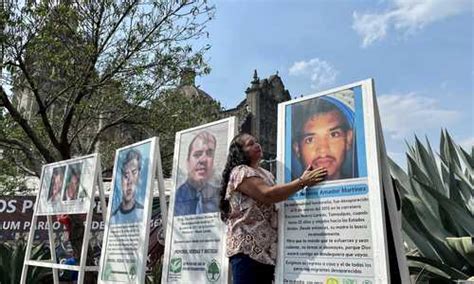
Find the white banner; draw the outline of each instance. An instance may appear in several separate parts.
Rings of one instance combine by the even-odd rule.
[[[166,241],[162,279],[162,283],[227,283],[227,276],[228,260],[225,254],[225,225],[220,219],[219,207],[221,183],[221,176],[226,160],[229,145],[231,140],[235,135],[236,118],[232,117],[176,133],[173,169],[173,177],[174,185],[171,194],[167,225]]]
[[[97,164],[98,155],[90,155],[82,157],[45,165],[42,170],[40,191],[36,215],[51,215],[87,213],[89,209],[93,187],[95,184],[94,176]]]
[[[372,80],[364,81],[284,103],[279,105],[278,168],[277,175],[279,182],[288,182],[300,176],[307,166],[311,165],[315,168],[324,167],[328,170],[327,180],[317,186],[305,189],[290,197],[288,201],[281,203],[279,213],[279,253],[275,283],[385,283],[389,282],[388,257],[384,219],[382,183],[376,138],[377,130],[375,118],[374,96],[372,88]]]
[[[109,198],[107,220],[105,226],[99,273],[99,283],[144,283],[147,257],[149,232],[149,222],[152,209],[153,189],[154,181],[156,177],[157,167],[161,167],[158,140],[156,137],[117,150],[115,160],[112,184],[112,193]]]

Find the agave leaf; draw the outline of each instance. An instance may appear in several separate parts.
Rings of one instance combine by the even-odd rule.
[[[393,186],[400,194],[401,198],[405,196],[410,194],[410,192],[408,192],[408,188],[409,189],[411,190],[411,186],[405,188],[400,182],[398,179],[393,179],[392,182],[393,182]]]
[[[446,237],[452,236],[444,227],[440,226],[439,221],[439,216],[434,215],[427,209],[427,205],[420,199],[413,196],[408,196],[403,199],[402,210],[407,210],[405,211],[407,218],[414,218],[413,221],[416,222],[421,222],[420,226],[422,226],[427,229],[427,232],[436,236],[440,236],[438,240],[442,240]],[[416,229],[418,226],[415,226]]]
[[[446,137],[444,133],[444,130],[441,131],[440,140],[440,155],[439,155],[442,161],[447,164],[447,161],[449,161],[449,154],[445,149],[447,148],[446,143],[447,145]]]
[[[426,185],[431,186],[431,182],[429,178],[424,171],[412,157],[408,156],[408,162],[409,167],[408,168],[409,172],[409,176],[415,177],[420,183],[424,183]]]
[[[474,184],[470,174],[467,169],[463,172],[459,169],[454,169],[454,174],[455,178],[459,181],[458,184],[463,184],[463,186],[467,186],[467,189],[462,191],[463,196],[468,200],[473,198],[474,194]]]
[[[467,279],[469,276],[462,272],[445,264],[440,263],[432,260],[425,257],[415,256],[407,256],[407,259],[409,262],[410,267],[417,267],[428,270],[431,272],[444,278],[446,277],[449,279]]]
[[[402,227],[405,234],[409,239],[423,255],[431,259],[437,260],[441,262],[443,261],[443,257],[438,254],[436,245],[432,244],[432,242],[427,241],[424,233],[419,230],[414,228],[404,215],[402,218]],[[416,222],[411,222],[414,223]]]
[[[459,152],[460,150],[461,156],[460,154],[462,160],[470,167],[472,173],[472,169],[474,168],[474,146],[472,146],[471,150],[472,154],[471,156],[461,147],[459,147]]]
[[[420,163],[417,165],[422,165],[422,169],[424,173],[428,178],[428,183],[437,190],[442,193],[446,193],[446,192],[441,179],[439,175],[435,159],[435,156],[429,154],[429,152],[416,137],[415,140],[415,145],[420,157]]]
[[[468,183],[462,181],[458,183],[458,187],[460,192],[463,197],[464,201],[465,199],[465,203],[464,205],[469,212],[474,216],[474,200],[473,187],[468,184]]]
[[[466,208],[459,207],[456,203],[450,200],[450,199],[429,187],[421,184],[426,190],[426,191],[433,195],[439,202],[440,206],[444,208],[452,216],[454,221],[458,223],[466,232],[466,233],[462,235],[474,235],[474,226],[473,217],[470,213]]]
[[[422,202],[414,197],[411,197],[403,200],[402,207],[404,222],[402,222],[402,226],[405,232],[410,235],[412,240],[419,248],[424,250],[420,250],[424,256],[446,263],[455,263],[457,268],[463,261],[463,259],[451,250],[449,246],[445,242],[445,238],[451,235],[438,225],[439,221],[434,218],[430,217],[428,211],[417,208],[417,207],[422,206]]]
[[[451,237],[446,238],[446,240],[449,246],[456,250],[460,254],[463,256],[470,265],[474,266],[474,250],[473,237],[461,237],[457,238]]]
[[[417,137],[415,135],[415,143],[413,147],[413,154],[412,156],[414,160],[417,164],[420,169],[424,172],[424,167],[422,158],[420,154],[420,152],[417,146],[417,141],[419,144],[419,141]]]
[[[418,166],[415,160],[410,157],[406,157],[408,158],[408,166],[409,164],[408,170],[410,178],[410,184],[413,190],[415,196],[419,198],[428,204],[425,210],[429,210],[434,216],[439,216],[438,206],[436,206],[438,201],[431,195],[426,192],[421,185],[422,184],[429,186],[430,183],[428,178]]]
[[[467,205],[471,199],[473,199],[474,194],[474,190],[473,181],[470,174],[466,168],[464,172],[459,168],[458,168],[452,163],[448,165],[441,161],[441,173],[446,187],[450,188],[449,192],[456,190],[460,191],[460,193],[464,200],[464,205]],[[452,182],[453,178],[452,176],[454,173],[454,178],[457,182]],[[457,187],[457,189],[451,188],[451,186]]]
[[[449,231],[451,236],[461,236],[465,234],[465,231],[461,225],[455,220],[454,220],[452,215],[448,212],[441,206],[439,206],[440,217],[440,221],[443,227],[448,231]]]
[[[397,187],[400,193],[405,194],[409,194],[414,195],[414,194],[410,185],[409,177],[408,176],[393,160],[389,158],[389,164],[392,177],[395,181],[399,183],[399,185],[397,185]]]
[[[467,209],[466,205],[468,200],[464,198],[463,194],[462,189],[459,185],[463,182],[461,180],[457,178],[453,168],[451,166],[449,169],[449,178],[448,182],[449,196],[450,199],[461,207],[465,207]]]
[[[448,283],[455,279],[466,279],[468,275],[474,275],[474,266],[472,262],[472,255],[464,253],[460,248],[452,244],[448,245],[446,237],[474,236],[474,174],[473,170],[474,146],[471,150],[472,156],[453,141],[447,131],[443,129],[441,133],[439,154],[434,154],[428,139],[425,147],[416,136],[414,144],[407,146],[407,153],[408,175],[397,166],[390,164],[395,187],[403,194],[402,207],[402,225],[405,237],[409,242],[411,246],[415,245],[418,250],[413,252],[421,255],[434,264],[428,267],[410,262],[410,271],[418,273],[418,280],[423,283]],[[450,275],[450,280],[446,279],[446,274]],[[441,263],[447,267],[440,267]]]
[[[408,150],[407,153],[407,155],[414,156],[414,148],[408,143],[409,142],[405,140],[405,144]]]
[[[454,162],[459,168],[461,166],[454,143],[449,134],[445,129],[442,133],[441,140],[441,145],[440,149],[441,151],[440,155],[442,160],[448,164],[450,163],[446,161],[450,161]]]

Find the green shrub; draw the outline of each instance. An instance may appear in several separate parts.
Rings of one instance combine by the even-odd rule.
[[[452,140],[447,131],[441,132],[440,152],[435,154],[432,150],[428,140],[425,147],[416,136],[414,146],[408,146],[407,159],[408,166],[406,172],[390,159],[391,174],[396,188],[400,194],[402,201],[402,224],[410,271],[417,283],[448,283],[453,280],[464,280],[474,275],[474,248],[472,244],[472,236],[474,236],[474,177],[473,173],[474,161],[474,146],[470,155]]]

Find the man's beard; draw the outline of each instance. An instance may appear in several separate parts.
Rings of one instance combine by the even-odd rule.
[[[194,187],[198,189],[199,189],[205,186],[209,183],[210,179],[210,178],[198,180],[199,181],[193,180],[189,175],[188,178],[188,182]]]

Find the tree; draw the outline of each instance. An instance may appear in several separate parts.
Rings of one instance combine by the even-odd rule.
[[[209,69],[203,58],[207,45],[197,49],[191,47],[193,41],[205,35],[206,23],[213,18],[214,7],[207,5],[207,0],[160,0],[140,1],[136,0],[118,1],[111,0],[97,1],[10,1],[0,6],[0,30],[2,85],[0,89],[0,148],[4,149],[4,162],[15,161],[14,167],[24,173],[41,176],[41,165],[95,152],[100,144],[101,152],[114,153],[107,148],[107,142],[112,130],[125,126],[141,128],[148,120],[143,116],[151,101],[158,97],[162,92],[175,86],[181,70],[191,68],[199,74],[208,73]],[[72,217],[74,236],[82,235],[82,220]],[[70,240],[74,249],[78,252],[81,247],[80,238]],[[12,86],[12,93],[5,87]],[[108,143],[114,146],[121,143]],[[1,175],[7,173],[2,169]]]
[[[192,0],[166,1],[73,1],[16,1],[3,7],[0,16],[0,28],[3,32],[0,39],[3,48],[2,66],[4,70],[0,92],[0,105],[7,112],[0,123],[10,128],[0,132],[0,148],[4,148],[6,157],[26,157],[17,161],[21,170],[39,176],[42,164],[53,162],[95,152],[109,130],[122,125],[136,125],[144,122],[141,110],[163,91],[176,85],[180,70],[191,67],[199,73],[208,73],[209,69],[202,58],[208,46],[195,50],[191,46],[192,41],[205,35],[205,24],[213,17],[214,7],[208,6],[206,1]],[[7,92],[5,85],[13,86],[13,95]]]
[[[28,169],[41,166],[32,164],[37,160],[25,154],[30,152],[22,150],[23,145],[16,142],[23,137],[23,133],[15,126],[15,122],[6,113],[4,114],[0,113],[0,137],[2,137],[10,143],[8,148],[0,149],[0,195],[6,195],[20,193],[26,191],[25,182],[26,175],[32,175],[35,173]]]

